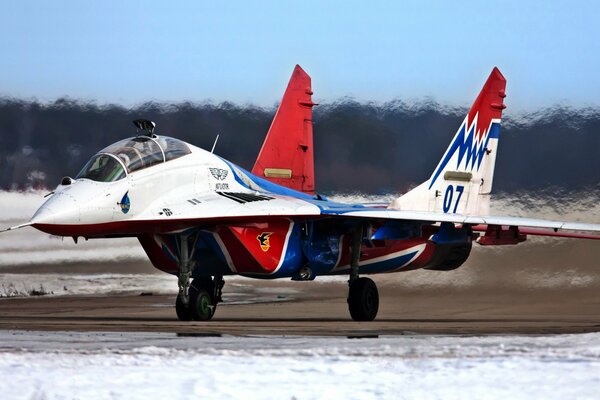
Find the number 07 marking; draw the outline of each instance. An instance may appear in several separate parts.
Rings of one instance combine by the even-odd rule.
[[[446,190],[444,197],[443,204],[443,212],[447,214],[452,206],[452,204],[455,190],[453,185],[449,185]],[[464,191],[464,186],[457,185],[456,190],[457,196],[452,213],[456,213],[461,198]]]

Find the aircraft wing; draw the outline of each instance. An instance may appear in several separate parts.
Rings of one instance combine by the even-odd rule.
[[[324,210],[324,214],[355,218],[389,220],[419,221],[436,223],[441,222],[448,222],[458,224],[469,224],[474,226],[474,230],[483,231],[490,226],[504,226],[524,228],[519,231],[525,234],[551,236],[600,239],[600,235],[590,235],[574,234],[566,232],[557,232],[562,230],[573,231],[600,232],[600,224],[556,221],[530,218],[505,216],[479,216],[417,211],[382,209],[365,209],[360,210],[352,209],[340,209]]]
[[[155,206],[145,218],[156,220],[157,218],[166,220],[182,219],[199,221],[217,219],[280,216],[288,217],[301,216],[325,216],[368,219],[418,221],[435,223],[442,222],[448,222],[458,224],[468,224],[479,227],[475,230],[481,230],[483,226],[514,226],[526,228],[549,229],[553,235],[559,230],[600,232],[600,224],[556,221],[530,218],[505,216],[480,216],[421,211],[395,210],[382,208],[362,207],[355,207],[328,202],[312,202],[288,196],[283,196],[266,193],[246,193],[214,192],[203,196],[181,199],[166,206]],[[544,231],[539,232],[531,230],[529,234],[544,234]],[[167,209],[170,215],[166,215],[164,209]]]

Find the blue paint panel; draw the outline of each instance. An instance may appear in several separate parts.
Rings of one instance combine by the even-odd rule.
[[[477,164],[477,171],[479,169],[489,142],[490,138],[498,139],[500,132],[500,123],[492,123],[490,129],[484,142],[477,147],[477,143],[475,139],[475,124],[472,125],[470,131],[466,133],[466,120],[456,136],[439,166],[435,172],[430,182],[429,189],[432,187],[441,173],[446,167],[448,163],[458,150],[458,158],[457,169],[461,169],[460,166],[466,154],[465,166],[465,170],[469,169],[469,163],[471,172]]]
[[[290,277],[296,274],[302,265],[303,263],[303,256],[301,244],[301,224],[295,224],[290,235],[286,249],[284,261],[280,268],[272,277],[276,278],[285,277]]]
[[[393,259],[371,264],[359,268],[360,273],[378,273],[385,272],[397,269],[408,262],[412,260],[416,255],[417,251],[398,257]]]
[[[389,220],[371,236],[370,240],[402,240],[417,237],[419,237],[421,233],[421,223],[416,223],[412,221],[407,221]]]
[[[305,200],[311,200],[315,197],[305,193],[281,186],[259,177],[232,163],[222,158],[220,159],[227,164],[231,169],[236,181],[243,186],[251,190],[261,189],[275,194],[293,197]],[[258,186],[258,188],[250,187],[238,174],[242,173],[253,183]]]
[[[194,260],[196,263],[192,276],[225,275],[233,274],[228,265],[224,254],[212,234],[208,232],[201,231],[194,255]]]
[[[317,197],[282,186],[276,184],[257,176],[234,164],[226,160],[221,158],[231,169],[234,177],[237,182],[248,189],[269,192],[277,195],[293,197],[310,203],[318,207],[322,210],[331,210],[335,209],[346,210],[341,212],[354,211],[358,208],[363,210],[365,206],[358,204],[354,205],[332,202],[321,196]],[[247,178],[254,185],[250,186],[243,178]],[[240,172],[244,177],[239,176]]]
[[[470,230],[466,228],[456,228],[454,224],[448,222],[444,222],[440,224],[440,228],[436,234],[431,237],[431,241],[437,244],[464,244],[469,243],[472,239]]]
[[[499,139],[500,133],[500,124],[498,123],[492,123],[489,134],[488,133],[490,139]]]
[[[371,274],[382,273],[391,271],[396,270],[413,259],[417,255],[418,251],[416,251],[409,253],[389,260],[378,262],[364,266],[360,266],[359,271],[362,274]],[[348,274],[349,269],[336,273],[337,274]]]
[[[313,223],[307,224],[307,238],[302,242],[304,252],[314,276],[326,274],[334,268],[339,258],[340,250],[340,238],[344,231],[339,225],[335,226],[328,225],[324,226]]]

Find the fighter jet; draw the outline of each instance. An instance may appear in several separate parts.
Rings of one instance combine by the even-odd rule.
[[[332,201],[315,192],[315,175],[313,161],[312,91],[310,78],[300,66],[296,66],[254,166],[248,171],[214,153],[174,138],[155,133],[155,122],[136,119],[136,135],[110,145],[94,155],[74,178],[66,176],[28,222],[7,230],[29,226],[50,234],[78,239],[136,237],[155,267],[178,278],[178,294],[175,307],[177,317],[182,321],[211,320],[222,297],[225,276],[236,275],[260,279],[288,278],[307,281],[326,275],[345,275],[349,277],[348,304],[352,319],[363,322],[375,319],[380,304],[376,284],[364,275],[408,271],[421,268],[446,271],[458,268],[468,259],[473,245],[515,245],[526,240],[528,235],[539,235],[599,239],[600,224],[552,221],[506,216],[490,216],[489,208],[505,93],[506,80],[497,68],[493,70],[428,180],[387,205],[343,204]]]

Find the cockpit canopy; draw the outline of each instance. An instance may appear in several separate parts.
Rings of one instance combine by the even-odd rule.
[[[76,177],[76,179],[83,178],[101,182],[113,182],[124,178],[129,173],[184,156],[191,152],[187,144],[180,140],[168,137],[146,136],[139,136],[117,142],[107,147],[91,158]]]

